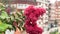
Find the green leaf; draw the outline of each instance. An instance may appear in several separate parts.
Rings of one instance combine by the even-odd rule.
[[[12,26],[8,24],[3,23],[1,24],[0,25],[0,31],[3,32],[8,28],[12,28]]]
[[[8,16],[8,14],[4,11],[2,11],[0,18],[3,19],[7,18]]]
[[[2,34],[1,32],[0,34]]]
[[[13,21],[14,20],[14,16],[10,16],[11,20]]]

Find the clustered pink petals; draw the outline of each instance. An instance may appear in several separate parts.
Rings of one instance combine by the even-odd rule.
[[[24,14],[26,18],[25,22],[25,26],[27,33],[32,34],[42,34],[43,30],[43,29],[38,27],[36,22],[38,19],[38,17],[43,15],[46,11],[44,8],[37,8],[33,6],[29,6],[29,7],[25,9]]]

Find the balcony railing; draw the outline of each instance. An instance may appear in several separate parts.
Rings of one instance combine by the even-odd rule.
[[[21,4],[30,4],[37,5],[37,4],[36,0],[3,0],[4,3],[9,4],[18,4],[16,3]]]

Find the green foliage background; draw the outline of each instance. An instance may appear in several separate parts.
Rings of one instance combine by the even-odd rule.
[[[8,29],[16,29],[14,25],[13,24],[15,20],[17,22],[15,23],[19,26],[16,26],[21,30],[25,30],[24,27],[24,22],[25,16],[24,16],[22,11],[16,12],[15,14],[13,13],[9,15],[7,13],[5,10],[6,9],[4,5],[0,5],[0,33],[5,32],[7,28]]]

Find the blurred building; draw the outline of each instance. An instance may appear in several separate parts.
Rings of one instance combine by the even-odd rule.
[[[46,12],[43,17],[43,23],[49,22],[48,21],[49,16],[48,18],[48,16],[49,12],[48,14],[49,10],[48,12],[49,4],[49,0],[36,0],[37,4],[37,7],[42,7],[46,9]]]
[[[49,8],[47,7],[49,3],[49,1],[47,0],[36,0],[38,7],[40,7]]]
[[[55,11],[56,19],[59,24],[60,22],[60,1],[56,1],[55,4],[55,8],[56,6]]]
[[[13,2],[12,0],[11,6],[13,6],[17,8],[18,9],[22,9],[22,10],[29,6],[30,5],[35,5],[36,7],[37,3],[36,0],[14,0]]]
[[[49,23],[54,23],[56,19],[55,16],[56,16],[55,13],[55,4],[50,3],[49,8],[50,6],[49,17]]]

